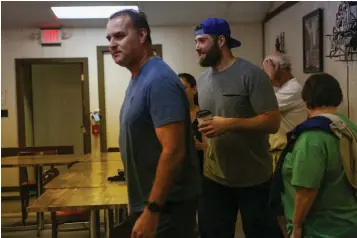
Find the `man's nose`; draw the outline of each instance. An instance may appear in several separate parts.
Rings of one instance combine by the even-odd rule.
[[[200,50],[200,48],[199,43],[196,43],[195,48],[196,51]]]
[[[117,46],[116,42],[112,39],[109,41],[109,47],[112,48],[113,48]]]

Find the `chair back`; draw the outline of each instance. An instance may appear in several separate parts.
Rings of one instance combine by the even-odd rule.
[[[57,155],[58,153],[58,151],[56,150],[49,150],[47,151],[41,151],[37,152],[31,151],[21,151],[17,154],[20,156],[40,156],[53,155]],[[28,174],[27,167],[20,167],[19,170],[19,176],[20,186],[25,182],[29,181],[28,180]],[[54,167],[52,164],[51,169]]]
[[[56,168],[50,168],[49,170],[45,171],[44,175],[43,176],[43,186],[44,186],[48,183],[52,181],[53,179],[59,175],[59,170]]]

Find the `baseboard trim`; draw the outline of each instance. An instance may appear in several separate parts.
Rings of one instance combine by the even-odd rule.
[[[18,186],[14,186],[10,187],[2,187],[1,190],[1,199],[5,201],[14,200],[20,200],[20,195],[13,195],[15,194],[8,195],[5,193],[19,193],[20,191],[20,187]],[[36,197],[36,194],[30,192],[30,198]]]
[[[20,200],[20,196],[1,196],[2,201],[7,201]]]
[[[1,187],[1,191],[2,193],[7,192],[18,192],[20,191],[20,187],[18,186],[9,186],[7,187]]]

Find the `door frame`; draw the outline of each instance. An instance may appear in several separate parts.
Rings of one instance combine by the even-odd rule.
[[[109,53],[109,46],[97,46],[97,58],[98,80],[98,87],[99,107],[101,115],[100,130],[100,151],[103,152],[107,152],[107,142],[106,123],[105,90],[105,83],[104,62],[104,55],[105,53]],[[160,44],[151,45],[157,56],[163,58],[162,51],[162,45]]]
[[[15,59],[16,81],[17,107],[18,140],[18,147],[26,147],[25,121],[24,114],[25,116],[24,107],[24,82],[31,79],[31,64],[71,64],[78,63],[82,65],[82,69],[83,75],[81,87],[82,93],[82,105],[83,125],[87,133],[83,133],[83,150],[84,154],[91,153],[91,132],[90,123],[89,83],[88,58],[23,58],[19,59]]]

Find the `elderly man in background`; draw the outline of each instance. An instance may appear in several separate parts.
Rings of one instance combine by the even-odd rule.
[[[270,78],[277,98],[281,119],[281,125],[279,131],[275,134],[271,134],[269,141],[271,146],[270,151],[273,157],[274,166],[278,159],[287,142],[286,135],[288,132],[307,119],[307,109],[301,97],[302,87],[296,78],[292,75],[291,68],[291,64],[287,56],[279,52],[275,52],[271,55],[266,57],[263,63],[263,68]]]
[[[287,138],[286,134],[298,125],[307,119],[307,109],[301,97],[302,87],[296,78],[292,75],[291,68],[291,64],[287,56],[278,52],[274,52],[273,54],[266,57],[263,63],[263,69],[268,75],[272,82],[277,100],[281,117],[281,124],[278,132],[270,135],[269,142],[271,147],[270,152],[273,158],[274,167],[287,143]],[[283,214],[279,214],[277,219],[284,237],[288,237],[286,226],[286,220]]]

